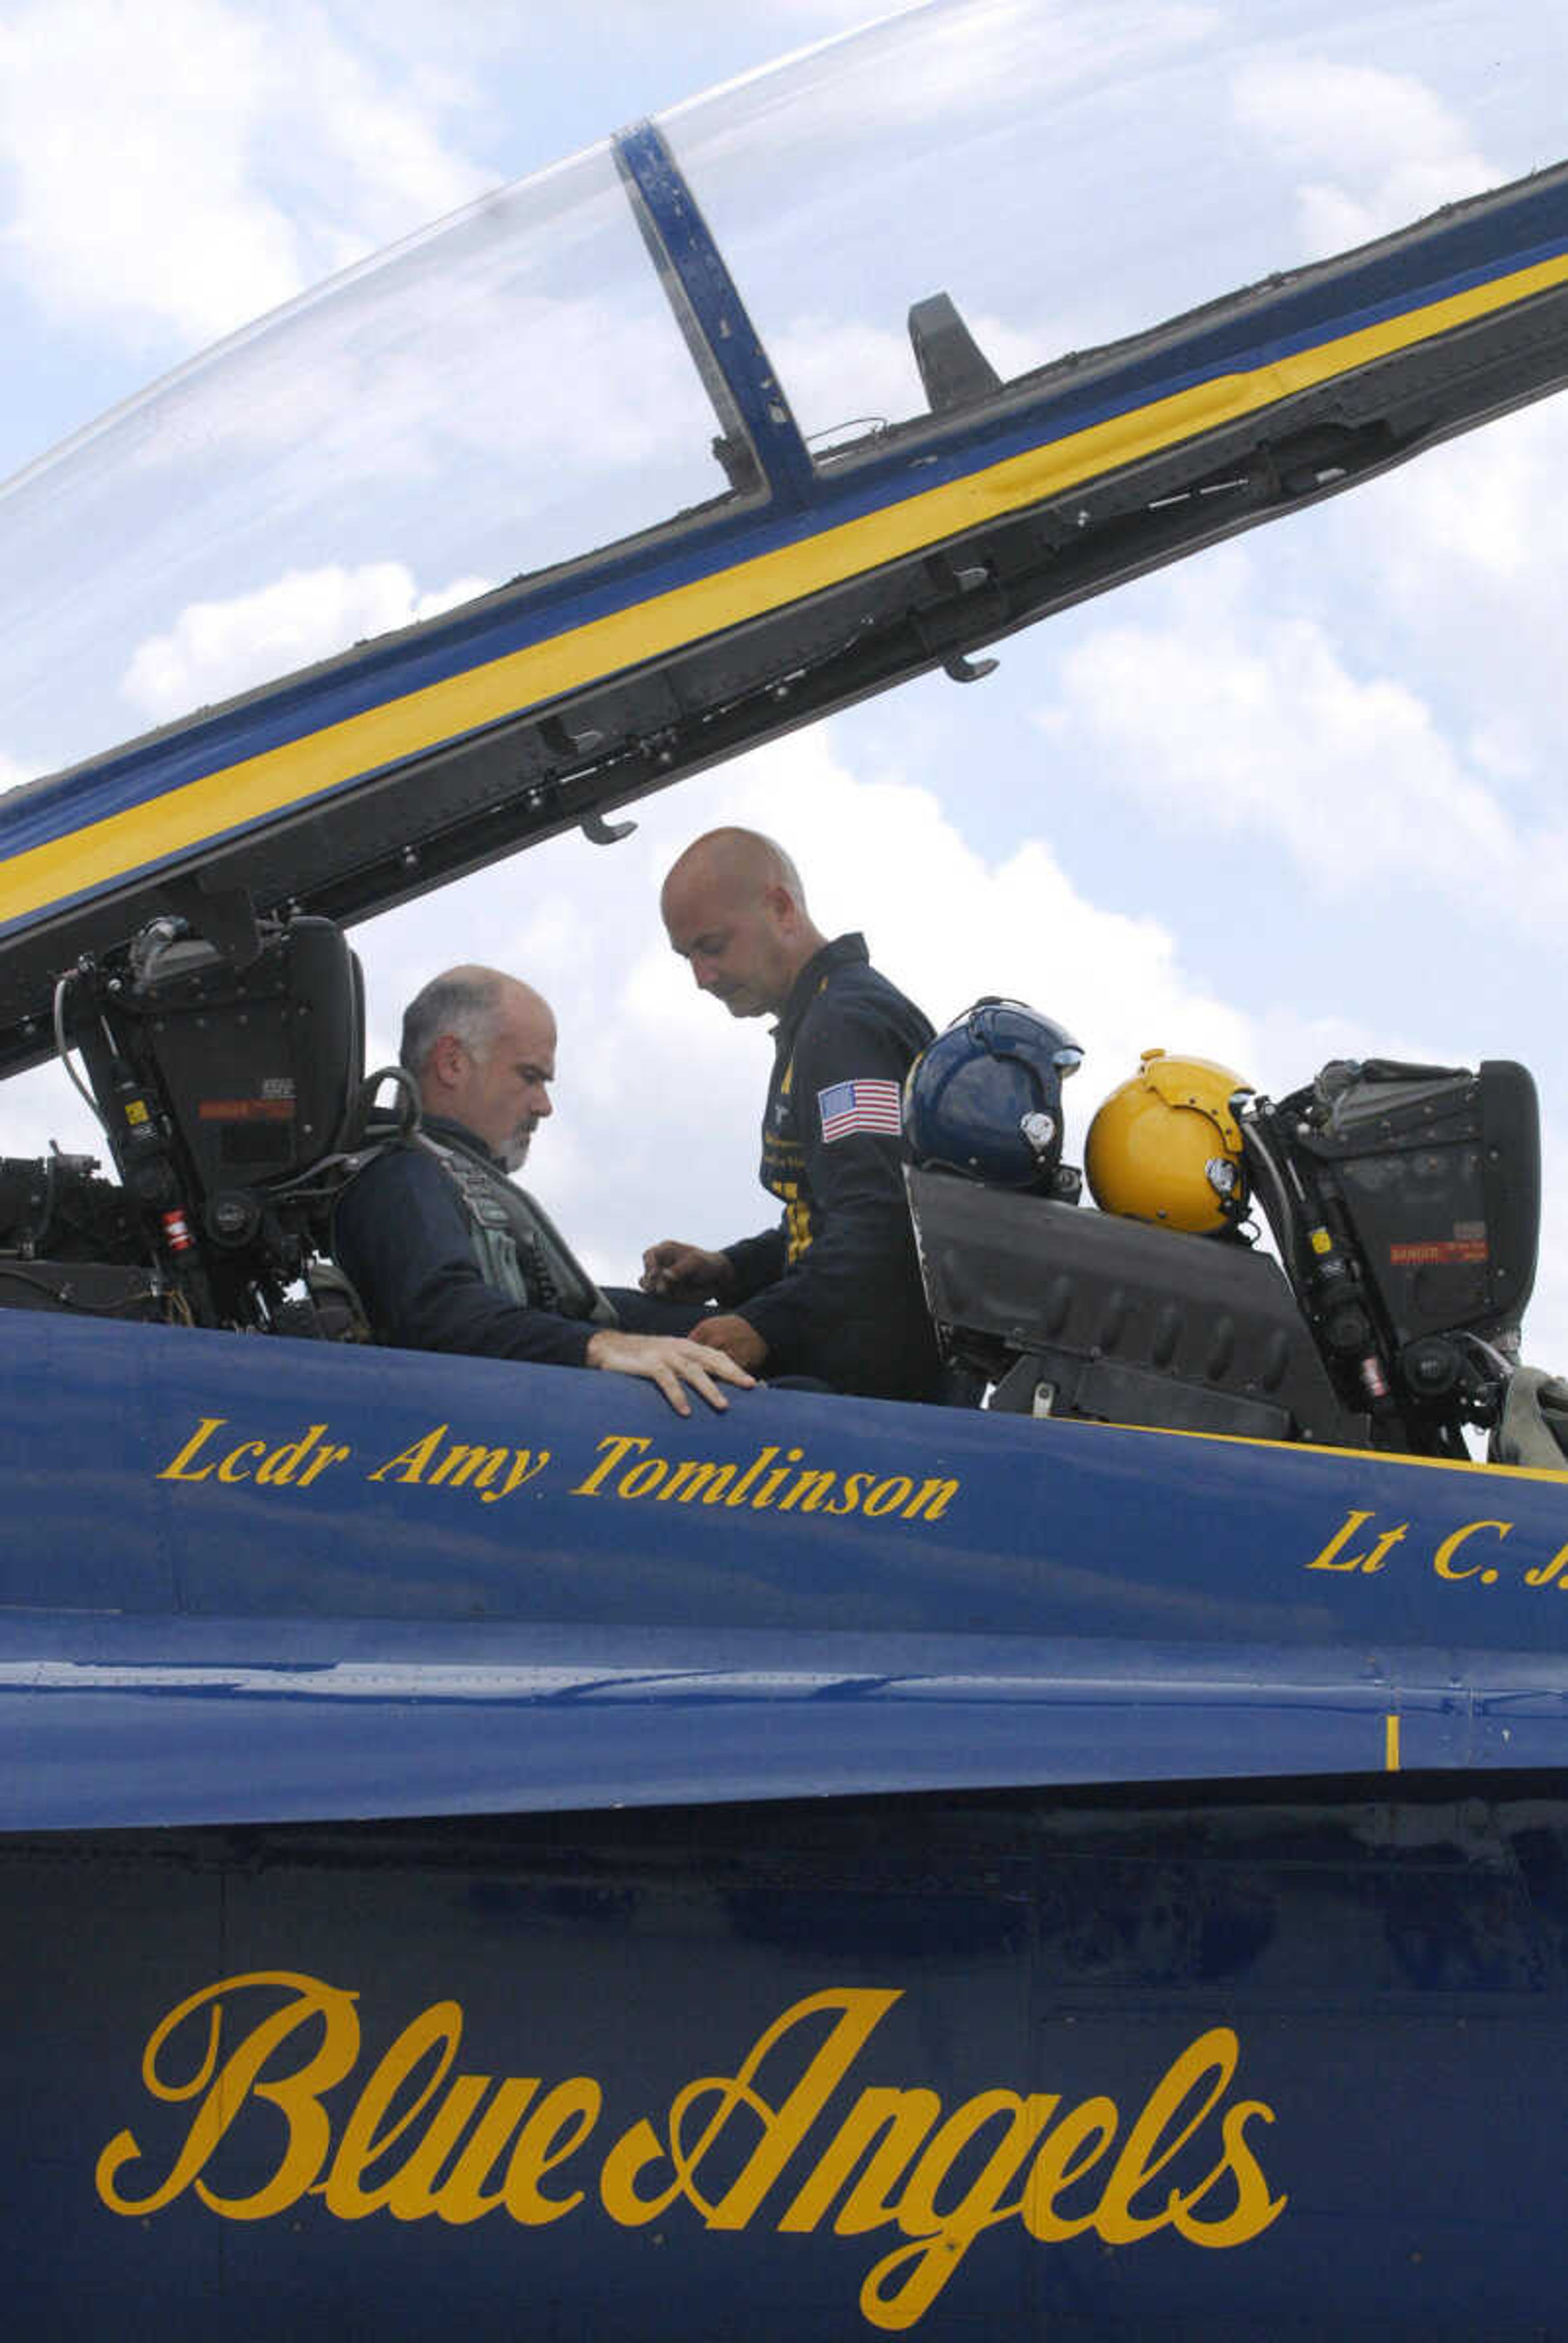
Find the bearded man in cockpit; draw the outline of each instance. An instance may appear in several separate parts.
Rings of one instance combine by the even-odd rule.
[[[597,1288],[540,1206],[513,1182],[540,1122],[551,1114],[558,1031],[551,1008],[532,987],[493,969],[460,965],[427,983],[405,1011],[400,1059],[419,1091],[423,1118],[417,1133],[378,1152],[338,1199],[333,1230],[336,1254],[361,1298],[377,1340],[397,1346],[603,1370],[652,1380],[678,1413],[689,1414],[689,1390],[720,1410],[727,1404],[720,1384],[748,1388],[754,1379],[737,1362],[667,1328],[689,1325],[693,1312],[637,1292]]]

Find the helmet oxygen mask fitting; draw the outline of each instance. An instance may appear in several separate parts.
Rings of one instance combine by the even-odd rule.
[[[1239,1223],[1247,1205],[1242,1140],[1234,1103],[1253,1088],[1241,1077],[1215,1061],[1150,1050],[1142,1052],[1139,1072],[1112,1091],[1098,1109],[1088,1132],[1085,1167],[1091,1192],[1101,1210],[1193,1233],[1218,1233]]]
[[[1064,1127],[1060,1086],[1081,1061],[1082,1049],[1059,1024],[1020,1002],[988,995],[936,1036],[910,1068],[904,1085],[904,1131],[915,1161],[924,1168],[948,1171],[993,1185],[1075,1201],[1081,1185],[1076,1172],[1061,1164]]]

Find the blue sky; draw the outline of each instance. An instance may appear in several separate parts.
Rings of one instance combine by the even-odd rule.
[[[929,679],[640,807],[637,837],[608,853],[567,840],[360,930],[377,1049],[390,1055],[403,997],[452,959],[491,958],[547,990],[562,1023],[558,1117],[538,1143],[528,1176],[607,1274],[627,1274],[645,1242],[671,1233],[718,1243],[764,1222],[754,1165],[767,1039],[692,996],[657,926],[658,878],[689,836],[718,819],[759,822],[792,848],[825,927],[864,926],[879,958],[941,1023],[981,990],[1017,990],[1076,1030],[1090,1053],[1070,1095],[1078,1127],[1150,1043],[1220,1057],[1277,1094],[1336,1054],[1524,1058],[1541,1082],[1548,1151],[1543,1269],[1525,1347],[1545,1365],[1568,1365],[1568,1275],[1556,1272],[1568,1149],[1558,1000],[1568,860],[1560,772],[1568,681],[1557,640],[1568,473],[1568,403],[1559,398],[1438,452],[1377,484],[1096,602],[1000,646],[999,673],[973,689]],[[785,377],[826,422],[898,398],[899,340],[877,317],[947,282],[1005,369],[1145,322],[1560,157],[1563,35],[1531,0],[1336,7],[1319,0],[958,0],[931,25],[940,68],[839,85],[822,68],[823,146],[794,146],[754,92],[766,170],[728,163],[710,113],[677,121],[710,160],[709,204]],[[566,157],[618,126],[860,21],[854,1],[604,0],[578,13],[489,0],[0,0],[0,476],[15,469],[226,332],[430,219]],[[121,697],[74,756],[251,679],[232,664],[276,646],[273,672],[410,614],[467,574],[458,542],[391,565],[314,549],[306,584],[286,585],[288,548],[241,594],[149,611],[141,637],[53,695],[95,726],[95,689]],[[72,1095],[52,1070],[10,1086],[1,1152],[87,1141]],[[0,774],[25,775],[45,754],[10,726],[0,690]],[[0,585],[11,641],[25,639],[28,579]],[[484,396],[472,367],[448,388],[454,422]],[[127,568],[124,543],[100,567],[106,594]]]

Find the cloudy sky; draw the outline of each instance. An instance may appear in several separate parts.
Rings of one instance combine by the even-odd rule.
[[[362,278],[336,333],[244,336],[223,363],[242,394],[223,433],[185,428],[177,495],[136,407],[70,461],[89,519],[62,548],[50,466],[0,496],[0,779],[26,778],[715,491],[702,468],[711,426],[593,156],[497,204],[463,208],[568,160],[631,119],[661,111],[809,433],[915,410],[903,311],[944,287],[1004,374],[1098,342],[1562,158],[1563,35],[1536,1],[949,0],[900,33],[689,108],[681,101],[864,21],[865,0],[594,0],[574,14],[526,0],[0,0],[0,477],[15,472],[226,335],[447,214],[458,225]],[[865,928],[878,960],[942,1023],[983,990],[1018,993],[1072,1027],[1090,1053],[1071,1092],[1077,1128],[1151,1043],[1220,1058],[1277,1095],[1336,1055],[1524,1059],[1541,1083],[1547,1151],[1544,1260],[1525,1348],[1544,1365],[1568,1367],[1568,1061],[1557,1014],[1568,856],[1559,773],[1568,719],[1558,548],[1568,530],[1568,401],[1557,400],[1000,646],[999,673],[973,688],[929,679],[638,807],[636,836],[609,850],[571,837],[360,930],[377,1056],[389,1058],[407,993],[455,958],[485,958],[528,977],[556,1001],[562,1032],[557,1111],[528,1175],[605,1275],[625,1275],[655,1237],[720,1242],[765,1222],[754,1172],[767,1034],[695,996],[657,925],[657,883],[676,850],[717,820],[765,826],[796,854],[821,926]],[[53,1069],[9,1086],[0,1153],[91,1143],[70,1091]],[[496,221],[537,231],[538,266],[496,283]],[[181,440],[179,384],[156,410]]]

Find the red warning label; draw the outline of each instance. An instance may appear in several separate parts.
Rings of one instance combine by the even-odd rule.
[[[1465,1237],[1450,1240],[1435,1240],[1393,1244],[1389,1248],[1391,1263],[1401,1266],[1474,1264],[1486,1262],[1489,1249],[1483,1238]]]
[[[198,1118],[205,1121],[242,1122],[290,1121],[294,1119],[295,1104],[292,1098],[265,1098],[261,1099],[202,1100],[198,1107]]]

